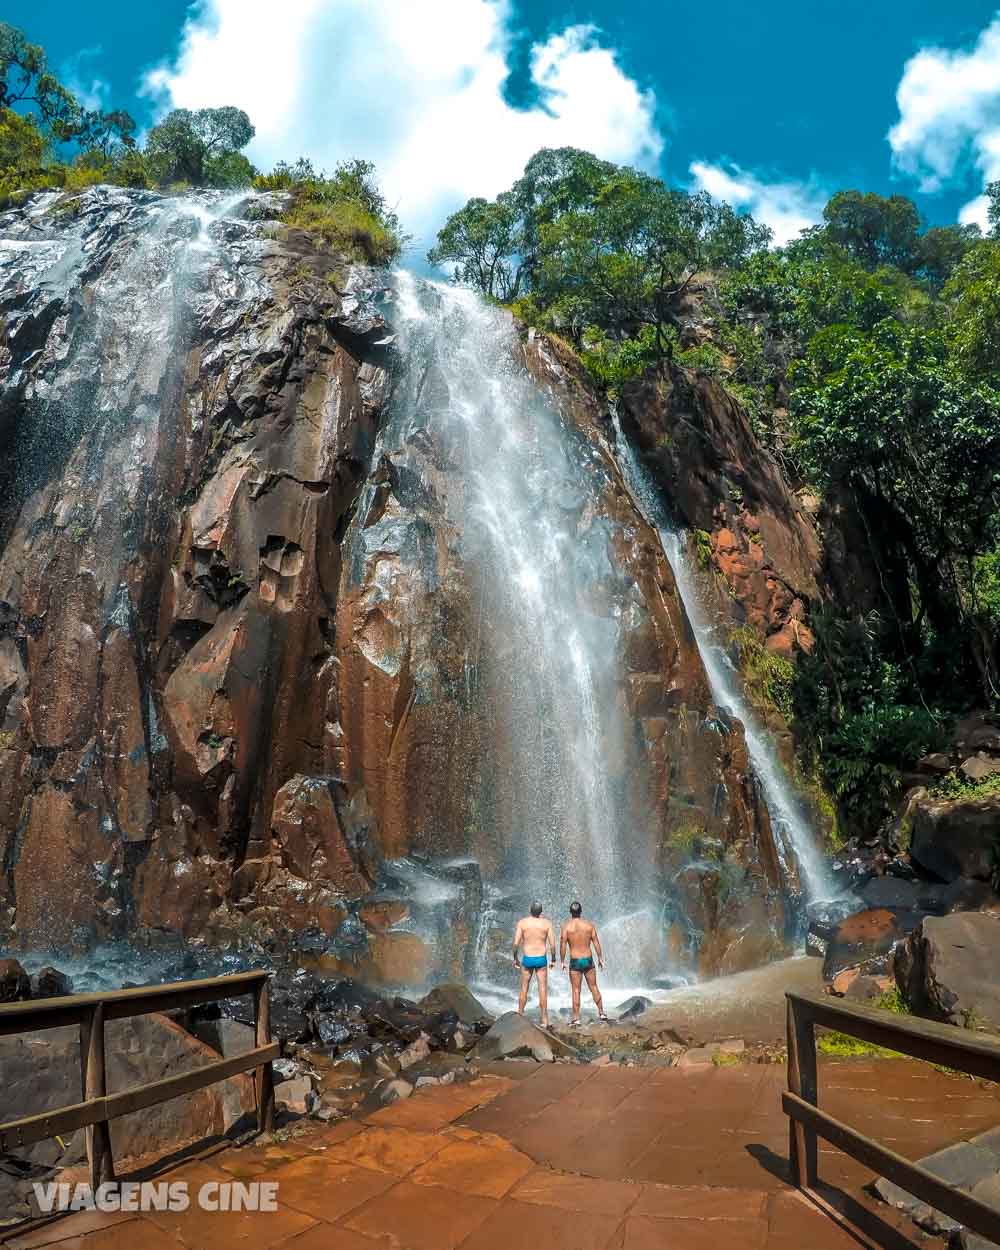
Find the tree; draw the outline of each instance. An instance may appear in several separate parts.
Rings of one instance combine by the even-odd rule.
[[[817,484],[848,487],[882,550],[892,553],[894,574],[890,596],[897,619],[908,629],[917,629],[925,613],[940,636],[948,635],[961,608],[962,573],[1000,523],[1000,395],[986,384],[972,384],[955,366],[941,331],[887,319],[869,333],[836,324],[815,335],[794,374],[793,415],[796,450],[803,468]]]
[[[876,194],[850,190],[838,192],[830,199],[823,211],[827,236],[867,269],[873,270],[883,265],[891,265],[910,273],[917,263],[920,216],[913,202],[902,196],[883,197]]]
[[[945,283],[973,245],[981,238],[981,232],[977,224],[929,228],[918,240],[916,259],[916,274],[927,281],[932,287],[939,288]]]
[[[971,249],[955,270],[942,292],[951,305],[951,316],[948,323],[948,333],[954,354],[962,369],[973,379],[990,379],[1000,385],[1000,241],[984,240]]]
[[[58,142],[73,139],[82,111],[75,98],[48,70],[44,51],[41,47],[30,43],[21,31],[5,22],[0,22],[0,108],[9,109],[18,104],[23,109],[32,108],[41,123]]]
[[[428,261],[436,266],[455,261],[454,280],[472,286],[491,297],[508,302],[518,297],[525,268],[519,255],[523,237],[519,215],[510,193],[503,193],[492,203],[480,198],[473,198],[460,210],[449,217],[438,234],[437,244],[428,251]]]
[[[154,176],[161,183],[184,181],[198,187],[210,179],[213,168],[231,174],[234,168],[233,163],[223,159],[234,155],[249,142],[255,132],[246,112],[231,106],[196,110],[175,109],[151,129],[146,148],[146,156]]]

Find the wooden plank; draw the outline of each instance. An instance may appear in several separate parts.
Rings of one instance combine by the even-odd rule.
[[[105,1114],[104,1099],[83,1102],[0,1125],[0,1153],[12,1151],[60,1135],[65,1137],[80,1129],[87,1128],[102,1120]]]
[[[197,1069],[143,1085],[124,1092],[107,1096],[104,1100],[106,1107],[106,1118],[111,1119],[175,1098],[271,1062],[279,1056],[280,1047],[277,1042],[267,1046],[256,1048],[243,1054],[211,1063]]]
[[[102,1102],[106,1094],[106,1066],[103,1004],[99,1002],[91,1009],[89,1016],[81,1026],[81,1062],[85,1101],[91,1103]],[[96,1189],[101,1183],[115,1179],[110,1131],[105,1117],[86,1129],[86,1146],[92,1188]]]
[[[828,996],[802,994],[790,991],[785,996],[795,1007],[798,1015],[815,1023],[906,1054],[993,1081],[1000,1081],[1000,1042],[968,1029],[906,1015],[900,1015],[877,1008],[832,999]]]
[[[117,1094],[96,1098],[56,1110],[0,1125],[0,1153],[85,1128],[193,1091],[274,1060],[280,1053],[280,1044],[275,1042],[264,1048],[257,1048],[244,1054],[209,1064],[195,1070]]]
[[[271,975],[267,971],[259,970],[213,978],[120,990],[107,993],[95,993],[0,1005],[0,1036],[80,1023],[97,1003],[104,1004],[104,1021],[147,1014],[240,996],[254,992],[255,987]]]
[[[951,1216],[969,1229],[1000,1244],[1000,1211],[976,1199],[970,1194],[949,1185],[924,1168],[863,1135],[792,1093],[782,1094],[783,1108],[788,1115],[874,1171],[935,1208]]]
[[[270,1063],[265,1063],[256,1072],[256,1084],[258,1115],[258,1125],[261,1132],[273,1132],[275,1107],[274,1102],[273,1071]],[[265,981],[255,988],[254,997],[255,1044],[259,1048],[269,1045],[271,1041],[270,1020],[269,984]]]
[[[801,1019],[795,1003],[789,998],[787,1006],[788,1089],[794,1095],[815,1106],[818,1094],[815,1034],[811,1021]],[[816,1184],[818,1157],[816,1133],[792,1117],[789,1122],[789,1150],[793,1181],[799,1189],[811,1188]]]

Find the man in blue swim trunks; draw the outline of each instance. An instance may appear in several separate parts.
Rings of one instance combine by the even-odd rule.
[[[582,904],[575,900],[570,907],[570,920],[562,925],[560,940],[560,957],[563,970],[566,969],[567,947],[570,955],[569,970],[572,993],[572,1026],[579,1026],[581,989],[582,982],[585,977],[601,1021],[607,1021],[600,992],[597,985],[597,976],[591,946],[596,953],[599,968],[604,969],[603,954],[596,928],[591,922],[582,918]]]
[[[553,927],[550,921],[542,915],[542,903],[533,901],[530,910],[530,916],[522,918],[517,925],[513,945],[514,964],[521,969],[521,985],[517,1013],[523,1016],[532,977],[537,974],[540,1011],[542,1027],[548,1028],[547,972],[551,954],[551,966],[555,967],[555,944]],[[523,953],[519,959],[519,947]]]

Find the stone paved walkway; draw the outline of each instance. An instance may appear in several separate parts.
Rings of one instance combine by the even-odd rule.
[[[860,1245],[902,1250],[941,1245],[913,1233],[905,1220],[861,1193],[871,1174],[836,1151],[823,1149],[820,1166],[824,1197],[838,1218],[823,1213],[787,1185],[787,1129],[779,1102],[785,1068],[756,1065],[721,1068],[655,1069],[517,1063],[500,1065],[473,1083],[432,1088],[363,1119],[322,1127],[279,1144],[230,1148],[189,1160],[161,1176],[195,1184],[227,1178],[277,1180],[279,1211],[259,1214],[151,1213],[140,1216],[76,1214],[2,1243],[10,1250],[239,1250],[499,1250],[517,1245],[539,1250],[855,1250]],[[1000,1122],[998,1091],[907,1061],[824,1063],[821,1075],[821,1103],[834,1113],[913,1158]]]

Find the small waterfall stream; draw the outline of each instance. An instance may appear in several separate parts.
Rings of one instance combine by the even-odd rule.
[[[815,834],[779,759],[774,744],[745,695],[739,675],[726,648],[716,637],[716,629],[708,619],[690,562],[685,535],[671,523],[651,477],[621,429],[617,414],[612,414],[618,458],[633,498],[658,534],[693,631],[715,703],[742,723],[752,767],[759,780],[784,865],[797,867],[806,903],[829,899],[834,893]]]

